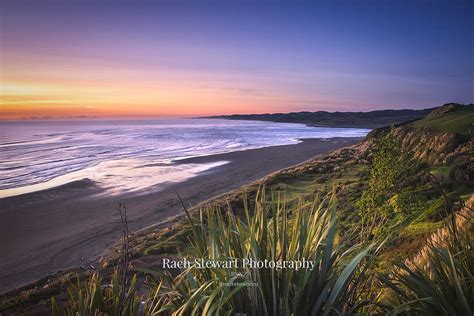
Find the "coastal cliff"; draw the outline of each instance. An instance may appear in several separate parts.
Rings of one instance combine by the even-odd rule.
[[[406,124],[395,125],[393,128],[387,127],[373,130],[367,137],[367,142],[388,132],[392,134],[400,141],[403,152],[411,154],[414,158],[436,166],[446,165],[451,163],[458,157],[463,156],[472,155],[474,143],[473,135],[474,127],[474,105],[463,105],[450,103],[435,109],[424,118],[420,120]]]

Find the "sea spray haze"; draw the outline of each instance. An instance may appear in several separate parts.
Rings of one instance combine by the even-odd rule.
[[[0,169],[2,173],[0,180],[0,198],[53,187],[77,180],[88,178],[109,189],[107,193],[146,189],[163,182],[181,181],[196,174],[225,163],[173,165],[171,161],[196,156],[202,156],[240,150],[295,143],[304,138],[356,137],[367,135],[368,129],[358,129],[311,127],[300,124],[281,124],[268,122],[182,119],[166,120],[147,120],[33,121],[0,122]]]

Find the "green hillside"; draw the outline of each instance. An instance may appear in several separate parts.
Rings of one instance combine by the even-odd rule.
[[[474,128],[474,105],[447,104],[439,108],[425,118],[414,122],[412,125],[416,127],[428,127],[438,132],[446,132],[467,135],[472,135]]]

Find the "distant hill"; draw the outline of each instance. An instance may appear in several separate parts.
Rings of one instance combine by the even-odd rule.
[[[204,117],[207,118],[214,118],[234,120],[250,120],[267,121],[287,123],[300,123],[315,126],[340,127],[356,127],[375,128],[423,118],[432,112],[434,108],[418,110],[405,109],[399,110],[380,110],[368,112],[329,112],[325,111],[309,112],[276,113],[272,114],[252,114],[242,115],[238,114]]]
[[[474,104],[465,105],[450,103],[437,108],[426,117],[411,124],[416,127],[428,127],[433,130],[439,132],[463,134],[472,136],[474,131]]]

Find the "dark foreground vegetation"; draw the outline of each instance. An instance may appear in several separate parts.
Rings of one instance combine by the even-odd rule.
[[[278,192],[268,200],[261,189],[251,209],[245,204],[243,216],[235,214],[232,209],[210,208],[200,215],[200,219],[194,219],[187,213],[192,232],[186,254],[188,258],[203,258],[207,260],[225,260],[229,258],[252,258],[256,260],[300,260],[304,258],[315,262],[315,269],[256,269],[236,267],[230,269],[213,267],[202,269],[190,267],[173,276],[170,272],[138,269],[146,274],[144,287],[147,294],[139,294],[136,289],[136,274],[127,282],[120,282],[121,269],[129,269],[126,265],[126,256],[122,256],[122,263],[114,273],[111,282],[106,282],[96,273],[83,284],[79,283],[69,288],[69,299],[63,308],[52,298],[52,315],[92,315],[98,312],[110,315],[217,315],[221,314],[270,315],[326,315],[364,313],[396,313],[405,311],[427,315],[471,315],[474,309],[472,279],[473,263],[471,238],[467,230],[458,228],[456,235],[440,244],[429,244],[426,264],[410,268],[407,263],[399,262],[390,273],[378,273],[377,268],[377,256],[384,246],[383,240],[360,240],[358,244],[350,245],[337,241],[343,234],[337,227],[337,205],[332,194],[324,198],[308,202],[300,201],[297,206],[289,208]],[[445,227],[454,233],[456,218]],[[227,287],[221,283],[234,283]],[[380,289],[387,291],[382,296]]]
[[[315,158],[300,165],[274,173],[256,183],[219,197],[190,209],[169,228],[152,228],[132,235],[127,232],[124,210],[120,207],[124,238],[108,258],[103,259],[100,269],[65,272],[42,280],[31,286],[9,293],[2,298],[0,309],[6,314],[105,315],[235,315],[334,315],[339,314],[470,315],[474,312],[473,206],[474,171],[473,162],[473,107],[450,104],[436,109],[424,119],[394,127],[375,130],[361,143]],[[311,260],[317,263],[313,270],[300,270],[196,268],[166,270],[161,267],[162,258],[179,259],[184,257],[209,259],[244,258],[276,260]],[[234,286],[223,286],[221,282],[238,284]]]

